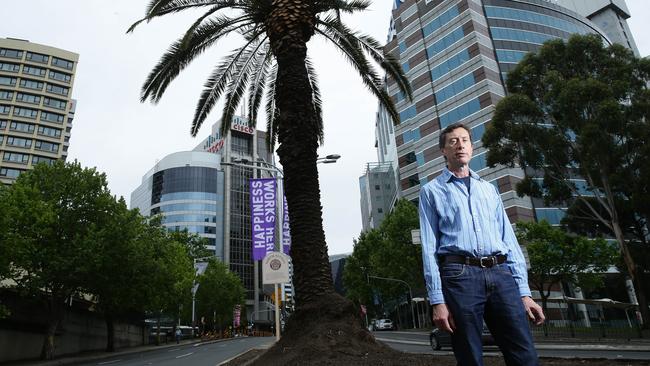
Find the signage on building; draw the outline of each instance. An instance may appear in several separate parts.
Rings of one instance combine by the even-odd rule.
[[[278,252],[272,252],[265,257],[262,264],[262,272],[263,284],[274,284],[289,283],[289,265],[290,257],[284,253]]]
[[[223,147],[225,143],[225,139],[221,136],[220,132],[217,130],[214,135],[210,135],[207,139],[203,147],[204,151],[205,151],[212,153],[216,153],[220,151]]]
[[[241,132],[249,134],[254,134],[256,129],[252,128],[247,120],[237,116],[235,116],[232,120],[231,128],[232,130]]]
[[[291,241],[290,230],[289,220],[288,207],[286,196],[283,196],[283,212],[282,235],[282,252],[288,255],[290,254]]]
[[[275,240],[276,208],[277,196],[276,183],[275,178],[262,178],[260,179],[251,179],[249,185],[251,212],[252,240],[252,260],[262,260],[268,252],[273,252]]]

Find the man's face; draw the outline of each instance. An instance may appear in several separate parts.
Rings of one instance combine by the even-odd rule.
[[[469,133],[463,128],[457,128],[445,135],[445,145],[442,149],[443,154],[447,160],[447,164],[450,169],[459,167],[464,165],[468,165],[472,156],[473,150]]]

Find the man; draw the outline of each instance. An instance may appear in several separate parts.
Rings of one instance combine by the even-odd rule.
[[[526,263],[496,188],[468,168],[473,152],[469,128],[457,123],[444,128],[438,142],[448,167],[435,179],[422,187],[420,194],[420,222],[424,270],[430,302],[433,306],[432,316],[435,326],[452,334],[452,345],[456,359],[461,366],[482,365],[482,347],[481,336],[484,320],[503,353],[507,365],[530,366],[539,364],[537,355],[528,324],[528,318],[538,325],[543,323],[545,318],[541,307],[532,300],[527,280]]]

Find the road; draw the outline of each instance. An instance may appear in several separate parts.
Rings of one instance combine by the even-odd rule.
[[[594,349],[576,344],[575,345],[538,343],[537,346],[539,357],[593,358],[622,359],[650,360],[650,352],[634,350],[608,349],[602,349],[606,347],[594,347],[599,349]],[[451,349],[444,348],[439,351],[434,351],[430,348],[429,343],[428,333],[418,332],[383,331],[381,332],[374,332],[375,337],[386,344],[400,351],[414,353],[423,353],[435,355],[453,355]],[[499,356],[500,353],[497,347],[484,347],[484,355],[489,356]]]
[[[181,346],[114,357],[93,362],[80,364],[88,366],[92,365],[95,366],[107,365],[112,366],[141,366],[148,365],[179,366],[183,365],[204,366],[214,366],[239,354],[252,348],[270,346],[274,341],[274,337],[244,337],[213,343],[201,343],[182,345]]]

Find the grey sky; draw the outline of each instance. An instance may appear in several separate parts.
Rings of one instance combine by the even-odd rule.
[[[237,38],[226,39],[197,59],[170,87],[158,105],[139,103],[140,86],[164,50],[182,34],[198,13],[192,12],[160,18],[137,28],[133,34],[125,34],[126,29],[143,15],[148,0],[0,0],[5,15],[0,23],[0,37],[12,37],[61,48],[80,54],[73,94],[78,101],[68,158],[79,160],[84,166],[95,167],[107,174],[110,188],[114,194],[130,199],[130,194],[140,183],[142,176],[160,159],[172,152],[190,150],[203,138],[209,134],[210,126],[219,117],[218,106],[195,139],[190,137],[189,130],[195,104],[205,79],[219,59],[237,46]],[[325,145],[320,149],[321,155],[336,153],[343,155],[337,164],[319,165],[325,230],[330,254],[352,252],[352,240],[359,235],[361,228],[358,179],[366,162],[377,161],[374,147],[374,119],[377,103],[336,50],[320,41],[315,41],[310,44],[310,54],[317,66],[324,101]],[[375,0],[370,11],[347,19],[349,25],[385,42],[392,0]],[[645,18],[650,12],[650,2],[646,0],[626,0],[633,17],[628,20],[642,57],[650,54],[649,26]],[[266,125],[262,118],[257,127]]]

